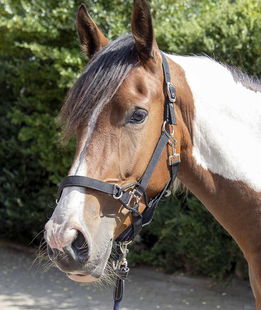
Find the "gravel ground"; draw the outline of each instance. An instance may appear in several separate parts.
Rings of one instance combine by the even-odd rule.
[[[61,309],[68,310],[108,310],[112,309],[112,288],[108,287],[100,288],[84,284],[74,283],[58,270],[54,269],[44,272],[43,267],[33,263],[34,258],[33,255],[20,250],[14,249],[0,243],[0,310],[51,310]],[[215,285],[207,279],[195,278],[179,275],[171,276],[167,275],[147,269],[138,269],[136,268],[131,270],[128,282],[127,282],[125,295],[122,305],[122,310],[149,310],[160,309],[165,310],[169,309],[180,310],[211,310],[215,309],[238,310],[255,310],[254,301],[248,282],[235,280],[225,285]]]

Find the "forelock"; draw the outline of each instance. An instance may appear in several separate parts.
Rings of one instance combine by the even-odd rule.
[[[105,47],[94,56],[84,70],[82,74],[70,90],[60,113],[60,118],[63,122],[64,128],[64,135],[67,137],[71,135],[75,130],[84,124],[87,124],[95,110],[96,119],[105,105],[111,100],[124,80],[128,75],[132,68],[138,64],[138,56],[134,47],[134,41],[132,35],[128,34],[120,37]]]

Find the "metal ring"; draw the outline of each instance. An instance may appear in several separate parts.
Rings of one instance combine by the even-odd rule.
[[[170,197],[172,193],[171,190],[168,189],[168,191],[167,189],[164,195],[165,198],[169,197],[169,195]]]
[[[117,200],[121,198],[123,194],[123,191],[122,191],[120,186],[118,184],[114,184],[115,189],[119,190],[118,191],[118,194],[113,194],[113,198]]]
[[[172,132],[170,133],[167,132],[166,127],[167,121],[164,121],[163,125],[162,126],[162,132],[164,132],[171,138],[175,137],[174,136],[175,130],[174,126],[172,126]]]
[[[164,121],[163,125],[162,126],[162,131],[165,132],[166,132],[166,125],[167,121]]]

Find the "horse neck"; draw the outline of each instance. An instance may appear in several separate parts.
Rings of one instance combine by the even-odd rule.
[[[186,98],[181,98],[180,103],[181,116],[185,124],[183,129],[185,142],[181,152],[181,164],[179,177],[181,181],[190,191],[194,193],[220,222],[235,238],[240,243],[242,239],[238,231],[239,219],[235,215],[235,207],[242,217],[247,217],[246,211],[249,204],[261,210],[261,167],[260,163],[261,153],[260,141],[261,131],[261,93],[255,92],[246,88],[240,83],[235,82],[231,73],[227,68],[206,57],[192,57],[170,56],[173,61],[184,70],[184,77],[191,93],[190,110],[186,109],[186,114],[190,111],[193,115],[189,118],[182,112],[182,105],[187,102]],[[173,79],[175,82],[175,73],[179,69],[174,69]],[[180,89],[183,95],[184,90]],[[242,221],[241,226],[246,222]]]

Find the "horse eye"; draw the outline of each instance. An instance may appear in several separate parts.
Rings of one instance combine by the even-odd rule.
[[[142,109],[139,109],[135,110],[130,119],[130,123],[138,124],[143,123],[143,122],[145,119],[147,115],[147,111],[146,111]]]

